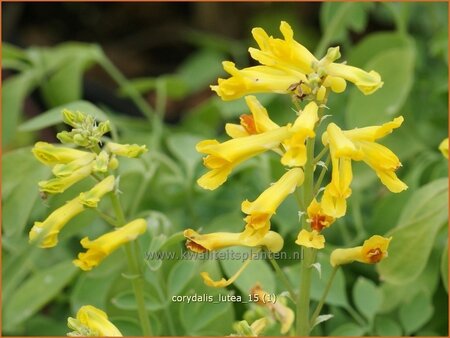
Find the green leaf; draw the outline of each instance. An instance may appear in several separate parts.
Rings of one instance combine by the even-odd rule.
[[[9,144],[12,140],[16,132],[17,126],[21,118],[24,100],[36,84],[37,80],[36,72],[29,70],[7,79],[3,82],[2,99],[2,142],[4,146]]]
[[[49,127],[63,122],[62,110],[66,109],[74,111],[79,111],[91,115],[100,121],[104,121],[109,120],[108,116],[101,110],[93,104],[87,101],[76,101],[74,102],[68,103],[58,107],[56,107],[41,114],[21,124],[19,128],[20,131],[34,131]],[[112,125],[111,128],[115,128]]]
[[[111,299],[111,303],[120,309],[125,310],[137,310],[136,298],[133,291],[123,291],[116,295]],[[144,296],[146,309],[150,311],[156,311],[162,309],[166,306],[167,300],[163,301],[157,295],[156,290],[154,290],[154,287],[149,284],[146,284],[146,292]]]
[[[179,295],[186,287],[196,272],[197,262],[195,261],[191,261],[181,260],[175,264],[175,265],[171,270],[169,274],[168,281],[168,292],[170,297],[175,295]]]
[[[107,298],[111,288],[116,279],[114,276],[105,276],[97,278],[92,278],[90,273],[83,273],[78,279],[70,296],[71,309],[73,313],[77,312],[81,306],[88,304],[104,310],[108,304]]]
[[[401,336],[402,334],[402,329],[399,324],[398,324],[392,319],[386,316],[377,316],[375,320],[375,331],[377,335],[382,336]]]
[[[326,287],[329,278],[333,269],[329,262],[329,255],[322,253],[318,253],[317,260],[321,265],[322,275],[320,279],[317,273],[312,274],[311,289],[311,298],[316,301],[320,300]],[[347,300],[345,282],[345,278],[341,268],[336,273],[334,280],[328,294],[326,301],[327,304],[345,307],[349,305]],[[299,270],[300,272],[300,264],[296,264],[285,268],[284,269],[290,280],[293,285],[298,285],[300,282]]]
[[[382,294],[373,282],[360,276],[357,280],[353,289],[353,298],[356,306],[361,313],[371,322],[373,321],[375,315],[380,307],[381,303],[381,298]]]
[[[326,47],[331,43],[342,42],[346,40],[349,30],[357,32],[361,32],[364,30],[367,23],[367,11],[373,5],[369,3],[355,2],[326,2],[322,4],[320,15],[320,22],[322,30],[324,33],[317,49],[320,52],[324,52]],[[320,58],[324,55],[315,55]]]
[[[187,61],[178,69],[177,73],[184,81],[188,85],[189,93],[194,93],[198,91],[203,90],[217,79],[223,72],[221,62],[219,61],[225,58],[224,54],[213,50],[201,50],[189,57]]]
[[[252,288],[258,283],[259,283],[266,292],[273,293],[275,290],[275,281],[274,274],[267,263],[260,259],[254,259],[247,267],[233,284],[246,296]],[[255,254],[255,250],[240,248],[235,248],[224,251],[219,251],[226,255],[230,253],[230,259],[222,260],[220,262],[228,278],[232,276],[240,269],[246,258],[251,256],[251,254]],[[221,279],[217,276],[212,276],[213,279]],[[234,257],[237,259],[232,259]]]
[[[409,335],[419,329],[432,317],[434,310],[433,306],[429,297],[424,293],[420,293],[410,302],[402,305],[399,312],[400,321],[404,329],[406,334]]]
[[[389,249],[389,257],[378,264],[377,268],[382,279],[393,284],[402,284],[413,280],[422,272],[426,265],[436,236],[438,231],[447,219],[448,193],[448,185],[447,178],[434,181],[426,185],[413,194],[405,208],[398,224],[388,235],[393,237]]]
[[[352,323],[345,323],[334,330],[328,335],[331,336],[357,336],[361,336],[368,330],[365,328],[361,327],[356,324]]]
[[[449,284],[448,277],[448,243],[442,253],[441,261],[441,265],[440,267],[442,282],[447,293],[448,293],[448,282]]]
[[[56,265],[38,272],[33,275],[24,283],[20,286],[12,296],[7,304],[3,308],[4,312],[3,317],[6,331],[10,330],[29,318],[60,293],[60,292],[72,279],[79,270],[75,267],[71,261],[65,261]]]
[[[376,125],[386,122],[396,115],[407,99],[413,83],[414,65],[414,50],[411,48],[399,48],[395,49],[390,49],[386,51],[382,51],[374,56],[363,69],[374,70],[380,73],[384,86],[369,96],[364,95],[355,88],[351,91],[348,106],[346,110],[346,123],[348,128]]]
[[[33,156],[30,147],[15,150],[7,153],[2,156],[2,183],[3,219],[2,228],[5,236],[4,240],[15,235],[21,234],[26,225],[32,209],[39,195],[37,182],[48,178],[50,174],[50,170],[46,167],[40,164]]]
[[[196,151],[195,145],[202,140],[202,138],[194,135],[183,133],[173,134],[167,139],[167,145],[170,151],[178,160],[178,161],[184,165],[187,172],[187,175],[189,178],[193,176],[196,167],[200,161],[202,157],[202,155]]]
[[[198,335],[219,335],[225,332],[231,332],[231,327],[234,315],[233,312],[233,307],[231,302],[188,302],[186,301],[181,304],[180,311],[180,318],[186,334],[191,336]],[[220,294],[224,295],[227,293],[222,293]]]
[[[377,33],[370,34],[349,51],[348,60],[349,64],[356,67],[362,67],[367,64],[374,55],[374,50],[377,53],[391,49],[406,48],[412,47],[412,42],[407,35],[394,32],[383,32]]]
[[[45,82],[42,85],[42,93],[49,107],[53,107],[77,100],[81,99],[82,95],[82,79],[84,70],[86,69],[91,60],[86,59],[75,56],[74,58],[70,60],[60,69]]]
[[[137,319],[126,317],[110,317],[109,319],[119,330],[123,335],[124,336],[142,336],[142,333],[141,328]],[[152,326],[153,332],[154,335],[156,332],[155,328],[156,327]]]

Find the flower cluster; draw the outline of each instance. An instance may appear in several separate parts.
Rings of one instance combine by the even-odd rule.
[[[239,124],[227,123],[225,130],[230,139],[224,142],[213,140],[203,140],[197,146],[197,151],[204,154],[203,162],[208,171],[196,182],[204,189],[213,190],[225,183],[236,167],[252,157],[271,151],[280,157],[280,162],[286,169],[285,174],[272,184],[253,201],[244,200],[240,208],[245,215],[243,232],[237,233],[217,233],[200,235],[190,229],[185,231],[188,249],[195,251],[215,250],[229,246],[261,246],[273,251],[281,250],[283,239],[271,229],[271,218],[284,200],[297,189],[306,189],[306,168],[311,171],[312,180],[321,158],[328,152],[331,163],[331,181],[321,189],[313,189],[311,199],[303,201],[307,220],[299,231],[296,244],[307,248],[322,249],[325,245],[324,230],[346,214],[347,200],[351,195],[352,163],[362,161],[370,167],[389,191],[397,193],[408,188],[397,176],[396,171],[401,165],[397,156],[389,149],[377,142],[402,125],[403,117],[397,117],[383,125],[344,130],[334,123],[329,123],[320,138],[324,149],[314,158],[314,147],[319,125],[323,122],[322,115],[330,92],[341,93],[346,89],[347,81],[351,82],[365,95],[372,94],[384,85],[379,74],[372,70],[368,72],[336,61],[340,58],[339,47],[330,48],[325,56],[320,60],[294,39],[291,27],[285,22],[281,22],[280,29],[284,39],[270,37],[262,28],[253,28],[252,33],[259,48],[250,48],[249,53],[260,65],[239,69],[230,61],[223,62],[224,70],[230,74],[230,78],[218,80],[218,84],[210,87],[224,100],[232,100],[244,97],[251,114],[241,115]],[[375,236],[365,242],[363,246],[351,249],[340,249],[330,257],[333,266],[357,261],[367,263],[375,263],[387,256],[387,249],[390,239],[379,236]],[[279,126],[255,97],[247,94],[268,92],[291,95],[296,102],[297,113],[289,124]],[[218,287],[228,286],[235,276],[228,281],[213,282],[205,271],[202,275],[207,284]],[[318,183],[320,188],[323,176]]]
[[[32,151],[37,160],[52,169],[53,179],[39,182],[40,191],[44,194],[57,194],[62,193],[79,182],[90,177],[94,183],[90,190],[82,192],[62,206],[56,209],[43,222],[35,222],[29,233],[29,242],[44,248],[50,248],[56,246],[58,242],[58,235],[65,225],[88,208],[96,209],[104,217],[109,217],[99,210],[99,203],[108,194],[113,198],[118,191],[118,181],[112,172],[120,165],[117,156],[132,157],[137,157],[147,151],[145,146],[114,143],[107,141],[102,149],[104,135],[110,130],[108,121],[97,124],[94,118],[79,112],[63,111],[63,120],[73,128],[70,132],[64,131],[56,135],[62,143],[73,144],[67,147],[59,146],[43,142],[37,142]],[[116,220],[116,229],[106,233],[94,240],[90,240],[86,237],[81,240],[81,245],[88,251],[80,253],[73,263],[84,271],[88,271],[100,264],[107,256],[124,244],[132,241],[145,232],[148,226],[144,219],[136,219],[128,223]],[[110,322],[104,312],[91,306],[83,306],[79,311],[76,319],[69,317],[68,324],[73,331],[68,335],[77,336],[121,336],[120,331]],[[85,149],[75,149],[76,145]]]

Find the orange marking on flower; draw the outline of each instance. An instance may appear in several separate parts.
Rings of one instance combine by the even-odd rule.
[[[186,248],[196,253],[203,253],[209,250],[206,249],[206,248],[199,244],[191,240],[187,240],[185,244]]]
[[[246,130],[250,135],[258,133],[256,127],[254,119],[252,115],[246,114],[242,114],[240,117],[240,123]]]
[[[383,254],[381,250],[382,249],[376,248],[373,249],[368,251],[367,256],[368,260],[372,263],[378,263],[383,258]]]

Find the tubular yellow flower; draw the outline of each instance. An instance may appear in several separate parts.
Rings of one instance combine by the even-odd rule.
[[[281,325],[281,333],[283,334],[287,333],[290,329],[293,323],[295,317],[293,311],[281,301],[273,301],[273,296],[266,292],[262,288],[259,284],[256,284],[251,290],[250,292],[258,305],[269,308],[272,313],[277,321],[279,321]]]
[[[449,140],[448,138],[447,138],[440,143],[439,148],[439,149],[442,153],[444,157],[448,159]]]
[[[63,192],[69,187],[87,177],[91,174],[92,170],[92,165],[88,165],[73,171],[70,175],[61,177],[57,177],[46,181],[42,181],[38,183],[41,191],[54,194]]]
[[[398,117],[393,120],[380,126],[374,126],[346,131],[342,131],[334,124],[329,124],[327,131],[323,136],[324,145],[329,140],[332,156],[339,157],[347,157],[357,161],[362,160],[373,169],[384,185],[392,192],[397,193],[407,189],[407,185],[396,176],[395,172],[401,165],[397,156],[390,150],[386,147],[374,142],[378,139],[383,137],[392,132],[393,129],[400,127],[403,121],[403,117]]]
[[[307,220],[310,225],[312,229],[318,232],[322,231],[323,228],[327,228],[334,223],[335,219],[334,217],[325,213],[321,204],[314,198],[310,204],[307,209],[308,220]]]
[[[352,175],[351,160],[344,158],[340,159],[333,156],[333,154],[331,155],[332,163],[332,178],[330,183],[325,188],[321,201],[321,205],[324,213],[334,218],[342,217],[346,212],[346,200],[351,194],[350,186],[352,179]]]
[[[102,197],[106,194],[114,189],[115,178],[112,174],[97,184],[89,191],[80,193],[79,198],[82,204],[88,207],[95,208]]]
[[[245,99],[246,103],[249,108],[252,115],[241,115],[240,120],[240,124],[235,124],[227,123],[225,127],[226,132],[230,137],[235,138],[257,134],[272,130],[279,128],[277,124],[271,120],[266,110],[257,99],[255,96],[246,96]]]
[[[284,39],[271,38],[262,28],[253,28],[252,33],[260,49],[249,47],[249,52],[252,58],[259,62],[262,66],[251,67],[238,70],[232,62],[223,62],[224,69],[232,76],[227,79],[218,79],[218,85],[210,87],[224,100],[232,100],[251,93],[267,92],[299,94],[299,95],[314,93],[319,101],[323,100],[324,93],[321,87],[328,87],[338,94],[346,89],[346,80],[352,82],[367,96],[383,86],[380,75],[374,71],[367,72],[361,69],[344,64],[334,63],[340,56],[339,47],[330,48],[326,56],[319,60],[307,49],[295,40],[293,32],[288,23],[281,21],[280,30]]]
[[[225,182],[228,176],[235,166],[250,158],[266,151],[277,147],[285,139],[290,136],[289,127],[285,126],[260,134],[237,138],[221,143],[215,140],[205,140],[198,143],[196,147],[197,151],[208,155],[203,160],[204,164],[210,171],[197,180],[198,185],[205,189],[213,190]]]
[[[138,157],[149,150],[147,148],[145,145],[129,144],[121,144],[110,142],[108,142],[106,146],[107,149],[112,153],[119,156],[122,156],[131,158]]]
[[[106,257],[122,245],[135,239],[146,231],[146,221],[143,219],[137,219],[121,227],[116,230],[103,235],[96,239],[91,241],[86,237],[81,240],[81,244],[84,248],[88,249],[86,253],[79,253],[78,259],[74,260],[74,264],[83,270],[88,271],[99,264]]]
[[[366,72],[361,69],[354,67],[348,65],[335,63],[332,63],[325,67],[326,73],[334,77],[342,78],[355,84],[358,88],[363,94],[368,95],[373,93],[384,85],[381,80],[381,76],[375,71]]]
[[[290,93],[289,88],[293,83],[299,82],[299,79],[306,79],[304,75],[293,71],[289,72],[265,66],[256,66],[250,67],[240,70],[236,67],[234,63],[229,61],[224,61],[223,64],[224,70],[230,74],[232,78],[226,79],[218,78],[218,85],[210,86],[212,90],[216,92],[223,100],[234,100],[248,94],[264,92],[274,92],[284,94]]]
[[[38,239],[41,233],[43,233],[43,237],[39,245],[42,248],[48,248],[56,246],[58,239],[58,235],[61,229],[74,217],[83,211],[84,209],[83,205],[78,197],[77,197],[51,213],[44,222],[35,222],[29,233],[29,241],[31,243]]]
[[[362,246],[352,248],[344,249],[337,249],[333,251],[330,257],[330,262],[333,267],[354,262],[355,261],[368,264],[374,264],[379,262],[388,256],[388,247],[392,237],[386,238],[378,235],[374,235],[364,242]]]
[[[96,336],[119,337],[123,336],[116,326],[108,320],[107,314],[103,311],[90,305],[86,305],[81,307],[77,313],[76,319],[71,317],[68,318],[68,327],[74,331],[68,334],[68,336]]]
[[[76,160],[90,153],[72,148],[62,147],[57,147],[49,143],[45,142],[37,142],[33,148],[32,153],[34,154],[35,158],[45,165],[49,166],[53,166],[59,164],[66,164]]]
[[[303,170],[300,168],[294,168],[285,173],[281,178],[267,189],[253,202],[246,200],[242,203],[241,208],[244,213],[249,215],[245,217],[246,225],[245,231],[241,234],[242,238],[250,244],[260,241],[270,229],[270,219],[278,207],[285,199],[288,195],[295,191],[296,187],[302,185],[304,178]]]
[[[284,165],[292,167],[299,166],[303,166],[306,162],[306,148],[305,143],[307,138],[314,137],[315,135],[314,129],[315,125],[318,120],[318,105],[314,102],[310,102],[300,114],[291,128],[291,131],[295,133],[292,137],[284,141],[283,144],[286,150],[285,154],[282,156],[281,163]]]
[[[218,232],[207,234],[199,234],[192,229],[186,229],[183,235],[187,238],[186,247],[190,250],[197,253],[203,253],[209,251],[219,250],[227,247],[236,246],[241,246],[254,247],[258,246],[265,247],[272,252],[278,252],[282,249],[284,241],[282,237],[277,232],[270,231],[258,242],[251,245],[241,238],[241,233]]]
[[[56,177],[68,177],[74,173],[76,171],[84,167],[90,167],[94,160],[95,160],[96,156],[94,153],[86,153],[85,155],[77,159],[66,164],[57,164],[53,167],[52,172]]]
[[[325,240],[324,236],[319,234],[319,232],[315,230],[309,231],[302,229],[299,233],[297,239],[295,243],[301,246],[318,249],[323,249],[325,245]]]

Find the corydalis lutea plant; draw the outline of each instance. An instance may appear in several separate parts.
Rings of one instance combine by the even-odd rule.
[[[119,177],[114,173],[120,164],[118,157],[136,158],[147,151],[146,145],[128,144],[121,144],[109,141],[104,135],[110,131],[109,121],[97,123],[93,117],[80,112],[63,110],[63,121],[72,127],[71,131],[64,131],[56,135],[61,142],[70,145],[66,147],[38,141],[32,150],[35,157],[42,163],[51,168],[54,178],[38,183],[42,194],[59,194],[69,189],[82,180],[92,178],[92,188],[80,194],[55,210],[45,220],[35,222],[29,233],[30,242],[43,248],[50,248],[57,245],[59,233],[67,223],[88,208],[95,209],[104,220],[115,228],[93,240],[86,237],[81,240],[81,246],[88,250],[79,254],[73,263],[84,271],[89,271],[99,265],[106,257],[122,246],[127,256],[130,272],[134,276],[132,280],[139,316],[144,334],[148,336],[151,332],[148,315],[143,301],[142,272],[134,254],[132,246],[136,238],[147,231],[147,222],[140,218],[129,221],[125,219],[119,198]],[[119,330],[108,321],[105,313],[90,306],[81,307],[76,319],[69,319],[69,327],[75,330],[71,335],[94,336],[113,336],[121,335]],[[111,209],[116,213],[114,217],[101,210],[99,204],[107,195],[110,199]]]
[[[401,126],[404,118],[398,117],[380,126],[371,126],[349,130],[344,130],[331,121],[326,127],[326,131],[321,135],[317,135],[317,126],[324,123],[323,114],[330,93],[342,93],[346,89],[347,81],[352,83],[365,95],[370,95],[383,86],[380,75],[374,70],[366,71],[337,61],[340,57],[339,47],[329,48],[327,54],[320,60],[294,39],[294,34],[288,23],[281,21],[280,30],[284,39],[270,37],[262,28],[253,28],[252,33],[259,48],[249,48],[249,53],[260,65],[239,69],[230,61],[223,62],[224,70],[230,74],[230,78],[218,80],[218,84],[210,87],[224,100],[232,100],[244,97],[251,114],[241,116],[239,124],[227,124],[225,129],[231,139],[221,143],[216,140],[204,140],[197,145],[197,150],[206,155],[202,161],[209,171],[198,179],[198,184],[205,189],[213,190],[224,184],[236,166],[253,157],[271,150],[280,156],[280,163],[288,171],[252,202],[245,200],[240,208],[245,215],[243,232],[237,234],[224,236],[220,233],[199,235],[214,239],[214,246],[205,246],[189,235],[194,230],[188,230],[185,234],[188,239],[187,248],[193,250],[214,250],[233,245],[261,246],[269,248],[268,234],[275,238],[270,221],[279,206],[288,195],[299,189],[300,196],[299,213],[303,215],[296,242],[303,251],[300,284],[296,291],[290,292],[296,307],[296,335],[304,336],[309,334],[320,312],[327,294],[328,289],[310,317],[310,296],[311,270],[315,262],[316,252],[326,246],[326,231],[337,219],[345,216],[347,209],[347,199],[351,196],[352,166],[353,161],[362,161],[372,168],[383,184],[391,191],[397,193],[408,188],[394,173],[402,165],[396,155],[377,141]],[[356,261],[371,264],[376,263],[387,257],[387,249],[391,239],[376,235],[367,240],[360,247],[334,250],[330,263],[334,268],[332,279],[338,266]],[[287,125],[281,126],[274,122],[267,111],[254,96],[248,94],[268,92],[289,95],[293,98],[297,113]],[[239,277],[235,274],[228,282],[224,279],[218,282],[213,282],[206,271],[201,274],[207,285],[218,287],[226,286]],[[323,181],[326,167],[321,160],[327,154],[331,164],[331,180],[326,185]],[[320,139],[323,146],[318,152],[315,148],[316,138]],[[232,235],[240,241],[231,242],[226,239]],[[286,278],[286,288],[293,290]],[[321,165],[321,173],[315,176]],[[248,262],[237,273],[241,273]]]

